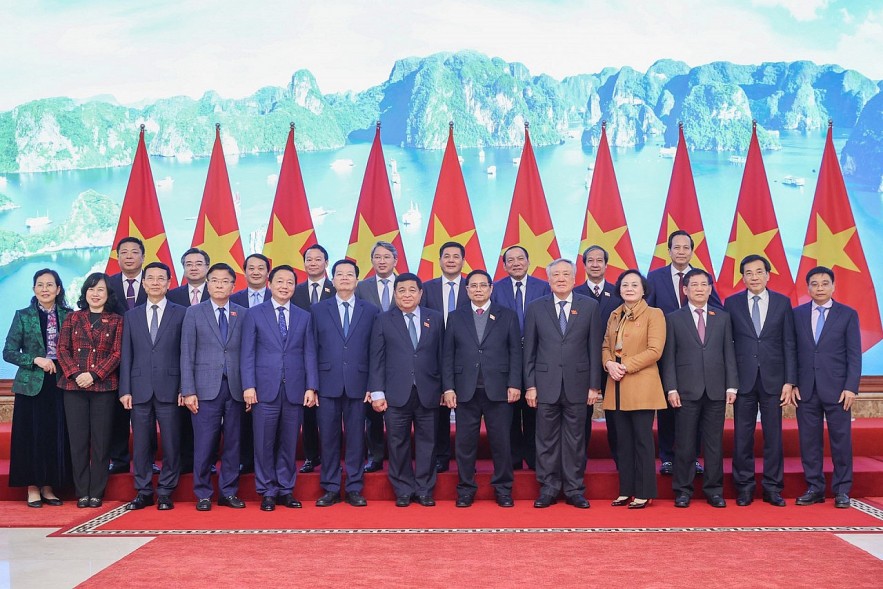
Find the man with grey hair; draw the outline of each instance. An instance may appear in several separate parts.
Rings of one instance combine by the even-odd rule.
[[[567,503],[579,508],[589,508],[589,503],[585,496],[584,472],[586,463],[585,442],[585,423],[588,407],[601,398],[602,373],[601,366],[601,346],[604,332],[598,304],[589,297],[573,293],[575,277],[575,264],[568,259],[556,259],[546,267],[552,293],[535,301],[526,311],[524,337],[524,375],[527,404],[537,408],[536,441],[536,463],[540,494],[534,504],[535,508],[545,508],[555,503],[563,489]]]

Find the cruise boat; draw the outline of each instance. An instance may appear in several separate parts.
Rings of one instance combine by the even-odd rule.
[[[739,165],[743,165],[746,163],[747,159],[746,157],[735,155],[733,155],[728,158],[728,162]]]
[[[335,171],[342,171],[347,170],[353,167],[354,163],[352,159],[335,159],[330,165],[331,169]]]
[[[520,165],[521,159],[520,157],[515,157],[513,158],[512,159],[512,164],[516,166]]]
[[[172,177],[167,176],[155,182],[156,188],[162,190],[167,190],[172,188],[174,181]]]
[[[496,166],[492,165],[493,166],[489,166],[486,168],[486,172],[488,176],[496,176],[497,170]]]
[[[29,231],[33,232],[40,231],[48,227],[53,222],[48,215],[48,211],[47,214],[43,216],[30,217],[25,220],[25,224]]]
[[[402,215],[402,224],[407,226],[414,225],[420,225],[422,221],[422,214],[418,206],[415,202],[411,201],[409,210]]]
[[[674,158],[677,151],[677,147],[661,147],[658,152],[658,156],[664,158]]]
[[[397,162],[395,159],[391,159],[388,165],[391,169],[390,178],[393,184],[400,184],[400,176],[397,170]]]
[[[800,187],[805,186],[805,178],[801,177],[796,177],[789,175],[787,175],[783,178],[782,183],[787,186]]]

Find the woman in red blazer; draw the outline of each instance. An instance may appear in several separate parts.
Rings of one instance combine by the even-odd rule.
[[[108,479],[109,449],[114,407],[117,401],[118,379],[123,323],[122,316],[116,314],[117,304],[113,291],[108,287],[109,280],[105,274],[98,272],[89,275],[84,282],[77,305],[79,310],[69,314],[63,324],[59,338],[58,357],[61,369],[57,385],[64,390],[64,402],[70,442],[73,477],[79,508],[100,507]]]

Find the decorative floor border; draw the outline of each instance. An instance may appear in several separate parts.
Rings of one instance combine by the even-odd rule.
[[[62,532],[58,536],[158,536],[167,535],[184,536],[239,535],[322,535],[431,534],[529,534],[552,533],[716,533],[724,532],[757,533],[781,532],[883,533],[883,525],[877,526],[750,526],[666,527],[577,527],[487,528],[388,528],[361,529],[347,528],[303,529],[234,529],[212,530],[100,530],[101,526],[117,519],[126,513],[125,504]],[[883,509],[852,498],[851,507],[883,522]]]

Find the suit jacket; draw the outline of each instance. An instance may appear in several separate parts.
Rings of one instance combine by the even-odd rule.
[[[449,288],[446,284],[449,281],[443,277],[439,277],[425,282],[423,285],[423,290],[422,299],[420,305],[440,312],[444,315],[444,302],[447,300]],[[466,308],[470,307],[470,301],[468,297],[465,278],[461,278],[459,285],[456,301],[456,309]]]
[[[191,306],[189,287],[186,283],[182,285],[170,290],[167,292],[166,297],[169,301],[186,308]],[[208,291],[207,285],[204,285],[200,302],[208,301],[210,298]],[[248,304],[243,307],[248,309]]]
[[[318,378],[314,334],[309,313],[293,305],[289,305],[288,329],[286,339],[282,339],[275,309],[275,303],[272,299],[248,310],[242,322],[241,359],[242,389],[256,388],[259,402],[274,401],[282,388],[286,398],[291,404],[302,405],[306,389],[318,390],[319,383]]]
[[[228,303],[228,337],[226,342],[222,341],[216,314],[210,300],[187,308],[182,328],[180,365],[181,369],[181,395],[186,396],[196,394],[199,400],[211,400],[218,396],[225,367],[229,389],[232,396],[236,401],[243,402],[243,390],[240,374],[240,359],[242,320],[246,309],[234,303]]]
[[[730,317],[726,311],[709,307],[706,319],[706,336],[704,345],[700,340],[689,306],[666,315],[667,331],[665,347],[662,360],[662,380],[665,392],[676,390],[682,399],[698,401],[705,392],[711,400],[725,400],[727,388],[737,389],[739,384]]]
[[[647,276],[648,290],[646,297],[647,302],[650,306],[662,309],[666,315],[681,308],[680,305],[680,294],[675,292],[671,276],[671,264],[649,272]],[[709,307],[723,308],[722,302],[712,282],[712,291],[708,303]]]
[[[360,281],[357,285],[355,292],[355,296],[372,304],[382,311],[380,296],[377,289],[377,276],[375,275]],[[389,310],[397,307],[394,296],[394,281],[395,277],[393,274],[390,278],[389,289],[390,287],[390,303]]]
[[[794,318],[797,347],[797,382],[801,397],[806,402],[816,389],[822,400],[836,404],[842,391],[848,390],[857,394],[861,375],[861,337],[858,314],[850,307],[835,301],[827,313],[826,320],[818,344],[815,343],[811,322],[812,302],[801,305],[794,309]]]
[[[488,318],[482,339],[478,339],[471,305],[465,308],[459,308],[449,314],[445,330],[442,371],[443,390],[454,390],[459,401],[468,402],[473,398],[480,371],[488,399],[495,401],[508,401],[508,387],[521,389],[522,379],[522,355],[521,336],[517,318],[514,311],[492,302],[488,310]]]
[[[412,387],[415,383],[421,404],[427,409],[437,408],[440,404],[442,391],[441,380],[442,351],[444,332],[443,314],[421,306],[420,323],[417,327],[420,331],[417,349],[413,347],[402,311],[397,308],[378,314],[374,322],[371,339],[368,390],[373,391],[384,391],[388,406],[403,407],[409,400]]]
[[[608,319],[613,311],[624,302],[616,292],[615,284],[605,281],[604,287],[601,292],[599,297],[595,298],[593,293],[585,282],[575,287],[573,291],[574,293],[583,295],[591,298],[599,304],[602,324],[606,326]]]
[[[319,377],[319,397],[339,398],[345,395],[352,399],[362,399],[368,391],[368,380],[371,336],[374,321],[379,311],[377,307],[358,298],[354,298],[348,334],[344,336],[336,298],[330,298],[313,305],[310,310],[316,342]]]
[[[515,311],[514,282],[511,277],[508,276],[494,282],[494,289],[491,296],[491,300],[505,307]],[[524,281],[525,283],[524,300],[525,312],[529,304],[537,299],[550,294],[551,290],[548,282],[531,276],[526,276]]]
[[[109,276],[109,287],[114,293],[118,304],[118,308],[123,311],[120,315],[124,315],[127,310],[126,292],[128,285],[123,280],[122,272],[120,272]],[[147,294],[143,284],[143,271],[141,277],[142,281],[136,295],[135,306],[146,303],[147,299]]]
[[[61,327],[58,343],[58,358],[61,370],[58,374],[58,387],[67,390],[84,390],[75,383],[76,376],[84,372],[91,372],[97,376],[95,383],[87,390],[99,392],[116,391],[119,385],[118,367],[119,367],[123,325],[123,317],[115,313],[103,312],[95,327],[90,323],[90,314],[88,310],[79,310],[68,314]]]
[[[250,308],[249,293],[248,287],[232,294],[230,297],[230,301],[238,305],[247,309]],[[269,288],[265,287],[262,302],[270,300],[272,296]]]
[[[309,291],[309,281],[304,281],[296,286],[291,302],[301,309],[309,311],[311,304],[310,300],[311,294]],[[336,291],[330,279],[326,278],[323,285],[318,291],[320,301],[335,297]]]
[[[593,299],[577,294],[573,296],[566,332],[562,335],[560,329],[555,296],[550,294],[533,302],[526,311],[524,337],[524,388],[537,387],[538,402],[555,404],[559,399],[563,382],[566,401],[570,403],[586,403],[589,389],[602,389],[601,348],[604,331],[598,304]]]
[[[176,402],[180,387],[181,331],[186,311],[184,307],[167,301],[158,329],[155,343],[151,341],[147,316],[147,304],[138,306],[124,314],[124,320],[120,372],[119,396],[132,395],[132,402],[136,404],[149,402],[154,396],[161,402],[169,403]]]
[[[40,318],[40,312],[37,308],[36,303],[32,303],[29,307],[16,311],[5,341],[3,352],[3,360],[18,367],[12,386],[13,393],[29,396],[36,396],[40,391],[43,385],[45,372],[33,363],[35,357],[46,357],[46,348]],[[64,320],[72,310],[56,305],[59,333]]]
[[[784,383],[797,384],[797,369],[796,346],[793,315],[790,299],[782,294],[767,290],[769,296],[767,312],[760,336],[756,334],[751,318],[748,293],[744,290],[727,298],[725,302],[725,310],[730,314],[732,325],[740,387],[745,391],[753,390],[759,369],[764,390],[771,395],[780,396]]]

